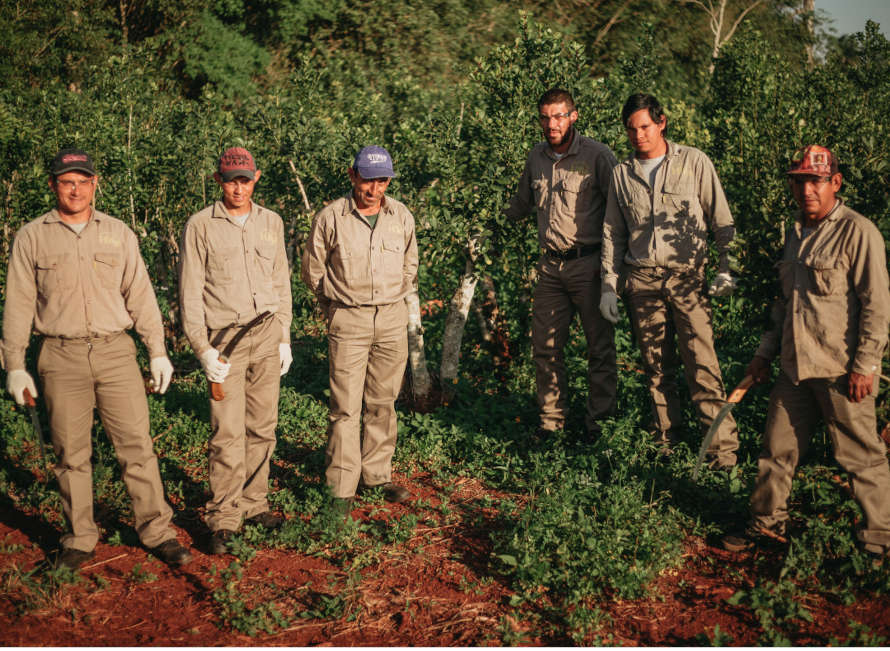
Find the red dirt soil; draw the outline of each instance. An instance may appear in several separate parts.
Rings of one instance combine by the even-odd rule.
[[[698,645],[718,627],[737,645],[756,645],[762,632],[755,616],[750,609],[726,603],[731,595],[754,584],[754,558],[749,554],[734,554],[709,546],[699,538],[687,539],[682,567],[665,570],[650,586],[649,597],[633,601],[603,598],[588,603],[607,614],[602,623],[575,639],[548,611],[546,594],[537,603],[514,607],[507,581],[491,573],[489,532],[459,518],[440,526],[417,525],[408,542],[387,548],[357,575],[324,559],[291,551],[262,548],[245,564],[240,588],[252,605],[290,595],[282,610],[292,617],[289,626],[272,634],[243,635],[226,625],[212,593],[221,586],[221,578],[210,573],[212,565],[223,571],[235,559],[231,556],[210,556],[193,547],[194,562],[180,569],[170,569],[138,547],[98,545],[95,558],[80,571],[85,580],[54,593],[37,604],[27,601],[20,577],[43,561],[45,553],[20,530],[7,523],[25,518],[0,516],[0,644],[15,646],[125,646],[148,645],[185,646],[240,645],[244,646],[477,645],[570,645],[576,642],[618,645]],[[871,596],[849,606],[819,597],[805,603],[815,621],[788,635],[794,645],[825,645],[832,636],[844,642],[850,635],[848,621],[863,623],[874,634],[890,639],[890,598]],[[313,596],[339,594],[346,604],[338,619],[301,619],[295,611],[309,606]],[[477,481],[465,479],[450,498],[455,507],[477,500],[485,491]],[[392,518],[412,512],[411,503],[392,506],[361,505],[352,515],[367,520],[372,510],[388,509]],[[421,476],[406,483],[417,497],[436,503],[435,492]],[[137,563],[157,580],[138,581]],[[182,529],[178,538],[186,545],[194,542]]]

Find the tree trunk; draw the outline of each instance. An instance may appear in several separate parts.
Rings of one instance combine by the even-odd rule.
[[[477,280],[472,259],[468,258],[466,264],[464,273],[460,279],[459,285],[450,303],[443,336],[440,376],[444,402],[450,401],[454,394],[454,385],[457,381],[458,365],[463,332],[473,298]]]
[[[814,51],[816,38],[815,33],[815,0],[803,0],[803,11],[805,15],[804,19],[809,39],[805,49],[808,67],[811,71],[815,64],[815,58]]]
[[[428,397],[431,389],[431,381],[426,361],[418,292],[414,291],[405,298],[408,312],[408,329],[409,365],[412,390],[415,399]]]

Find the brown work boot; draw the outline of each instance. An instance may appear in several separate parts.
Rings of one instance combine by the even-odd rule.
[[[213,532],[211,538],[209,550],[210,554],[217,555],[229,553],[229,545],[236,534],[234,531],[226,529],[220,529]]]
[[[192,556],[189,551],[174,538],[171,538],[154,547],[148,548],[148,551],[154,555],[163,562],[172,566],[182,566],[187,564],[192,561]]]
[[[259,513],[245,520],[245,524],[259,526],[263,528],[271,530],[279,528],[285,521],[283,517],[272,513],[271,511],[264,511],[266,512]]]
[[[756,548],[766,546],[778,544],[784,545],[789,542],[785,536],[760,526],[756,525],[749,525],[742,531],[724,536],[721,541],[723,546],[727,551],[736,552],[741,552],[752,551]]]
[[[95,551],[86,551],[70,547],[66,547],[61,549],[56,558],[54,564],[55,568],[63,567],[75,570],[82,566],[86,562],[95,556]]]
[[[412,497],[411,493],[405,488],[397,485],[390,481],[385,483],[372,486],[365,485],[360,487],[361,492],[365,492],[376,489],[381,489],[385,500],[391,503],[400,503],[406,501]]]

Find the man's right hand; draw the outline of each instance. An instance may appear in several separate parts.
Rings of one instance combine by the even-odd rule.
[[[600,312],[604,318],[613,324],[617,323],[619,319],[618,300],[616,293],[611,291],[607,291],[602,294],[599,306]]]
[[[750,362],[746,368],[745,375],[751,376],[756,383],[763,383],[769,381],[771,360],[756,355]]]
[[[201,354],[199,358],[208,380],[211,382],[219,384],[223,383],[231,369],[231,363],[224,363],[219,361],[219,351],[214,348],[211,348]]]
[[[27,389],[32,397],[36,397],[38,393],[33,379],[29,373],[22,369],[10,370],[7,375],[7,390],[13,397],[16,403],[21,406],[25,405],[24,390]]]

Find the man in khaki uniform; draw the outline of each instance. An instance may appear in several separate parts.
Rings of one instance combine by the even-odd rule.
[[[887,343],[890,320],[890,293],[883,237],[873,223],[845,205],[836,195],[843,181],[834,155],[824,147],[812,145],[797,153],[788,172],[791,190],[800,208],[793,226],[788,230],[782,259],[778,266],[781,294],[772,308],[773,328],[765,334],[746,372],[762,383],[768,379],[771,360],[780,353],[780,374],[771,394],[757,481],[751,499],[752,523],[744,533],[724,537],[724,546],[734,552],[751,548],[765,538],[783,539],[788,518],[787,503],[797,462],[806,452],[810,438],[821,416],[831,438],[835,458],[851,475],[853,492],[866,517],[865,527],[857,533],[867,552],[880,557],[890,551],[890,475],[885,446],[876,432],[875,400],[882,357]]]
[[[725,296],[735,288],[729,272],[729,248],[734,235],[733,221],[719,180],[710,160],[702,151],[665,140],[667,121],[661,106],[652,95],[639,94],[629,97],[621,113],[634,154],[615,168],[607,202],[602,249],[602,314],[614,323],[618,320],[617,295],[619,277],[623,272],[631,322],[639,343],[653,405],[654,435],[666,454],[675,436],[673,431],[683,416],[675,382],[678,363],[674,340],[676,334],[691,396],[698,410],[702,427],[707,430],[725,400],[723,380],[714,348],[710,306],[704,291],[708,228],[712,231],[719,256],[719,272],[708,290],[711,295]],[[731,415],[725,418],[707,453],[713,466],[723,468],[735,465],[738,445],[738,429]]]
[[[539,119],[545,139],[531,150],[516,191],[505,210],[506,216],[517,219],[536,211],[539,243],[542,251],[537,267],[538,281],[535,289],[533,311],[533,347],[540,418],[539,437],[564,427],[567,414],[567,376],[563,351],[568,339],[571,322],[577,311],[587,340],[588,384],[585,423],[588,433],[594,437],[600,430],[599,421],[614,409],[617,385],[616,357],[613,324],[603,318],[598,309],[600,298],[600,247],[607,192],[616,158],[606,145],[581,135],[573,126],[579,116],[572,97],[566,90],[555,88],[546,92],[538,102]]]
[[[25,352],[33,329],[43,337],[38,366],[49,416],[53,446],[59,461],[54,468],[71,533],[63,535],[57,564],[75,569],[92,557],[100,534],[93,518],[91,435],[94,407],[98,411],[121,466],[122,476],[133,503],[136,529],[142,543],[164,562],[177,566],[190,562],[191,555],[176,539],[176,532],[171,526],[172,510],[165,500],[157,458],[152,448],[147,400],[133,340],[124,331],[134,327],[149,350],[153,390],[165,393],[174,372],[166,353],[161,315],[134,233],[122,222],[92,208],[97,176],[89,155],[78,149],[61,150],[52,163],[49,185],[57,200],[56,208],[23,226],[15,236],[8,269],[3,326],[3,352],[7,373],[7,388],[19,405],[25,404],[25,390],[37,397],[36,385],[25,367]]]
[[[289,270],[285,248],[283,223],[279,215],[251,201],[254,189],[261,176],[249,151],[235,146],[222,154],[214,177],[222,190],[223,198],[190,217],[185,227],[181,243],[180,299],[184,331],[204,369],[209,382],[221,384],[224,399],[210,401],[212,435],[209,446],[209,481],[212,495],[206,506],[205,520],[212,533],[210,553],[224,554],[233,535],[241,528],[242,520],[270,529],[280,526],[284,519],[270,512],[267,498],[270,463],[276,441],[280,377],[286,373],[291,363],[290,334],[292,311]],[[266,311],[273,315],[250,329],[226,361],[220,358],[220,352],[239,330]]]
[[[402,203],[384,194],[394,174],[390,153],[380,146],[369,146],[360,151],[348,171],[353,190],[350,194],[334,201],[315,215],[302,258],[302,278],[318,299],[327,318],[329,337],[330,395],[329,436],[326,454],[326,480],[334,498],[349,509],[360,482],[367,488],[381,487],[385,498],[394,503],[410,498],[408,490],[391,482],[391,460],[396,445],[397,419],[394,403],[398,395],[408,357],[406,297],[416,284],[418,261],[414,217]],[[361,421],[365,424],[362,438]]]

